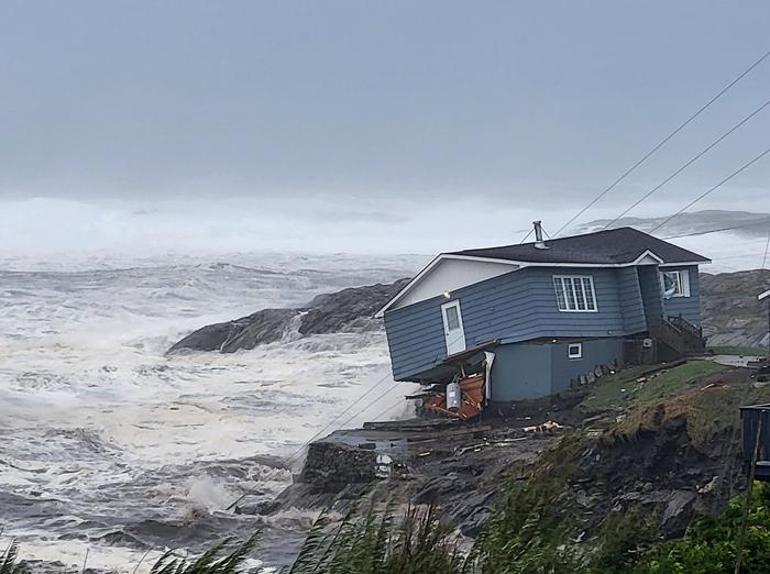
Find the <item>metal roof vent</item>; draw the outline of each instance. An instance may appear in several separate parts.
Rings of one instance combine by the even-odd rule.
[[[536,241],[534,247],[538,249],[548,249],[548,247],[543,240],[542,222],[539,220],[533,222]]]

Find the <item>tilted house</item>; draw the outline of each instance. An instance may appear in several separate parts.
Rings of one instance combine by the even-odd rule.
[[[377,313],[384,319],[395,380],[445,384],[461,370],[467,372],[486,360],[487,367],[486,398],[500,401],[539,397],[560,392],[601,365],[639,360],[647,350],[659,349],[663,356],[702,351],[698,265],[710,262],[707,258],[629,227],[543,241],[536,221],[537,242],[445,253],[434,258],[412,281]]]

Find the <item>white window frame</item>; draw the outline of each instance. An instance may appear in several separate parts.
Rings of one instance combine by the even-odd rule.
[[[566,312],[593,313],[598,312],[598,303],[593,278],[591,275],[553,275],[553,282],[557,305],[560,312]],[[578,281],[580,287],[579,291],[582,296],[582,302],[578,296],[578,289],[575,288]],[[587,284],[590,288],[590,293],[586,293],[585,288]],[[581,301],[584,308],[579,308]],[[591,303],[594,308],[589,308]]]
[[[575,360],[583,358],[583,348],[582,343],[568,343],[567,348],[567,352],[569,360]],[[577,347],[577,353],[575,354],[572,353],[573,347]]]
[[[667,270],[661,271],[660,276],[661,285],[664,295],[666,291],[665,282],[665,275],[673,275],[677,276],[677,284],[678,288],[669,298],[678,298],[691,297],[689,275],[689,270],[683,269],[678,270]]]

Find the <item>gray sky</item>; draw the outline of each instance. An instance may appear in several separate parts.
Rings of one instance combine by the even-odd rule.
[[[133,205],[130,212],[138,216],[161,205],[209,205],[213,198],[258,210],[269,205],[271,217],[332,218],[338,223],[370,221],[384,225],[395,218],[413,218],[406,231],[420,237],[420,217],[468,216],[468,206],[484,206],[511,215],[506,235],[539,213],[555,228],[767,49],[770,6],[768,2],[630,1],[552,2],[352,1],[106,2],[5,0],[0,7],[0,200],[20,212],[31,197],[55,216],[45,198],[71,205]],[[660,180],[770,96],[770,58],[582,220],[611,215]],[[770,107],[632,214],[659,214],[677,208],[769,145]],[[704,202],[702,206],[767,210],[769,158]]]

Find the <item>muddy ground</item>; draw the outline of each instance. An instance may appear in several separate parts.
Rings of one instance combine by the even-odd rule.
[[[368,424],[362,429],[339,430],[311,445],[302,474],[271,504],[254,509],[245,500],[239,512],[267,514],[293,507],[322,509],[330,508],[342,514],[366,494],[401,504],[438,504],[444,519],[471,540],[480,533],[504,492],[532,479],[559,475],[561,462],[571,468],[564,492],[556,499],[579,541],[597,532],[609,515],[640,509],[654,516],[661,538],[679,537],[695,516],[720,511],[729,498],[741,489],[744,480],[740,460],[740,436],[737,425],[737,407],[766,392],[750,369],[707,365],[711,373],[682,382],[684,386],[675,396],[647,403],[611,404],[599,406],[585,399],[601,390],[590,385],[550,399],[490,406],[478,420],[466,422],[431,419]],[[635,368],[625,379],[595,383],[622,386],[629,396],[659,375]],[[714,403],[727,407],[724,424],[703,427],[702,418],[722,417],[706,411]],[[578,437],[580,448],[559,453],[562,437]]]

